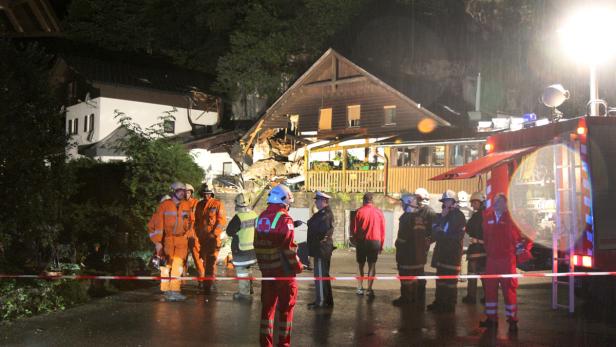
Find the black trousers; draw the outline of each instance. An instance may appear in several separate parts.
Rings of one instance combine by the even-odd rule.
[[[411,302],[417,302],[425,300],[425,280],[401,280],[401,297]],[[406,266],[398,263],[398,271],[400,276],[424,276],[424,266]]]
[[[318,305],[333,305],[333,298],[331,285],[331,281],[315,280],[315,303]],[[314,272],[314,277],[330,277],[330,270],[331,258],[325,258],[315,257]]]
[[[446,306],[455,307],[457,300],[457,285],[458,279],[442,279],[436,280],[436,289],[435,302],[439,305]],[[439,266],[437,269],[437,275],[459,275],[459,270],[444,268]]]

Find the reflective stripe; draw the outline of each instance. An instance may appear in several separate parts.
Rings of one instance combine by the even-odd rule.
[[[509,310],[517,308],[517,305],[515,304],[511,305],[505,305],[506,309],[511,309]]]
[[[177,212],[175,211],[164,211],[164,213],[162,214],[167,215],[176,216],[177,214]]]
[[[190,214],[188,212],[184,211],[182,211],[182,216],[187,216]]]
[[[275,217],[271,225],[271,229],[275,229],[276,226],[278,221],[280,218],[284,213],[282,212],[278,212]]]
[[[294,322],[279,321],[279,327],[292,327],[293,323]]]
[[[497,313],[497,310],[487,309],[485,310],[485,314],[489,315],[492,314],[492,315]]]
[[[470,239],[470,243],[475,244],[484,244],[484,241],[483,240],[472,237]]]
[[[252,260],[244,261],[239,262],[241,261],[232,260],[233,265],[237,266],[241,266],[252,265],[256,263],[258,261],[255,259]],[[243,277],[241,276],[237,275],[239,276],[237,277]]]
[[[151,238],[155,236],[163,233],[163,231],[161,230],[155,230],[154,232],[150,233],[149,232],[149,237]]]
[[[261,324],[272,325],[272,327],[274,323],[274,319],[269,320],[267,319],[262,319],[261,322]]]
[[[259,248],[254,251],[258,254],[278,254],[279,252],[278,248]]]
[[[487,256],[487,253],[475,253],[473,254],[467,255],[468,260],[469,259],[485,257]]]
[[[273,328],[261,328],[260,332],[262,333],[260,334],[269,335],[273,335]]]
[[[485,307],[497,307],[497,302],[486,302],[485,305]]]

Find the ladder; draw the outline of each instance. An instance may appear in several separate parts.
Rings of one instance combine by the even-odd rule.
[[[578,227],[579,186],[580,175],[575,175],[581,168],[579,157],[579,142],[570,140],[565,142],[557,142],[554,146],[554,177],[556,206],[555,219],[555,228],[552,239],[553,261],[553,273],[560,272],[565,266],[568,272],[574,272],[573,258]],[[575,279],[572,275],[566,278],[558,277],[552,277],[552,309],[567,308],[569,313],[573,313],[575,308]],[[568,304],[560,304],[558,295],[560,287],[566,287]]]

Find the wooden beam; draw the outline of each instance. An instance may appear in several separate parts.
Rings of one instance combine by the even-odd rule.
[[[338,79],[338,61],[336,56],[334,54],[332,57],[332,75],[331,79],[332,85],[332,90],[336,91],[335,90],[337,89],[337,85],[336,83]]]
[[[359,82],[367,81],[367,77],[363,76],[353,76],[355,77],[342,78],[344,79],[330,80],[313,82],[308,84],[302,85],[301,88],[311,87],[334,86],[335,86],[343,84]]]
[[[243,149],[244,150],[244,154],[246,154],[257,133],[261,130],[261,127],[265,119],[265,117],[262,117],[255,128],[255,129],[250,136],[248,141],[245,145]]]
[[[25,32],[24,31],[24,30],[15,16],[12,10],[9,6],[4,6],[3,4],[5,14],[13,26],[16,32],[21,33]]]

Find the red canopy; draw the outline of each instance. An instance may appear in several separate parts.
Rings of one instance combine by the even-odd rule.
[[[502,163],[524,155],[535,150],[537,147],[528,147],[524,148],[503,152],[494,153],[490,154],[441,174],[429,179],[432,180],[442,180],[463,179],[467,179],[490,170],[494,167]]]

